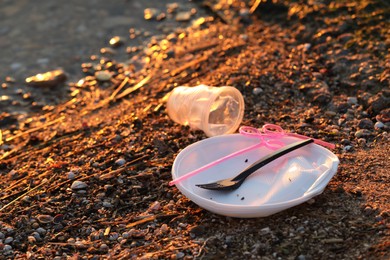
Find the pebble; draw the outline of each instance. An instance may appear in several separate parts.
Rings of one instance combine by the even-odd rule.
[[[197,226],[195,226],[190,229],[190,233],[196,236],[199,236],[205,233],[206,229],[205,226],[199,225]]]
[[[2,232],[0,232],[0,239],[4,239],[5,237],[4,233]]]
[[[128,232],[124,232],[123,234],[122,232],[122,237],[125,239],[127,239],[131,237],[131,234]]]
[[[104,201],[103,204],[102,202],[103,207],[108,208],[110,208],[114,206],[109,202]]]
[[[174,12],[179,8],[179,4],[175,2],[171,3],[169,3],[166,5],[167,11],[168,13],[172,13]]]
[[[381,122],[376,122],[374,126],[374,128],[380,128],[378,129],[384,128],[385,125]]]
[[[364,138],[359,138],[357,141],[360,146],[365,146],[367,142],[368,141]]]
[[[104,244],[101,244],[99,248],[101,249],[99,250],[106,251],[109,249],[109,248],[107,244],[103,243]]]
[[[265,91],[261,88],[254,88],[252,92],[253,92],[254,95],[258,95],[264,92]]]
[[[36,230],[37,232],[42,235],[46,234],[46,230],[44,228],[40,227],[37,229]]]
[[[389,106],[385,109],[384,109],[381,111],[380,112],[376,117],[377,121],[379,121],[385,123],[390,122],[390,103]]]
[[[296,231],[302,233],[306,230],[305,229],[303,226],[301,226],[297,228]]]
[[[189,12],[178,12],[176,15],[176,21],[181,22],[185,22],[190,20],[191,18],[191,12],[187,11]]]
[[[234,237],[230,235],[227,235],[225,239],[225,243],[230,244],[228,243],[232,243],[234,241]]]
[[[343,147],[344,152],[345,151],[349,151],[353,149],[353,146],[349,145],[347,145]]]
[[[360,138],[365,137],[371,135],[371,132],[369,130],[365,129],[361,129],[355,132],[355,137]]]
[[[86,188],[88,186],[85,182],[79,181],[77,181],[77,180],[73,182],[71,186],[72,191],[73,190],[77,190]]]
[[[186,228],[187,226],[187,224],[185,223],[179,223],[178,226],[182,228]]]
[[[36,223],[34,219],[34,222],[32,222],[31,226],[33,226],[31,227],[35,229],[39,228],[39,224],[37,221]]]
[[[357,97],[348,97],[347,99],[347,103],[351,105],[355,105],[358,104],[358,100]]]
[[[373,112],[377,114],[378,113],[387,108],[390,106],[390,98],[385,96],[384,94],[380,92],[376,95],[370,98],[369,97],[368,103],[369,107],[368,110]]]
[[[12,246],[10,245],[5,245],[3,249],[4,252],[8,252],[12,250]]]
[[[69,238],[67,241],[67,243],[71,244],[75,244],[76,240],[73,238]]]
[[[97,71],[96,73],[95,71],[95,76],[98,81],[108,81],[110,80],[112,76],[110,72],[108,71]]]
[[[159,10],[155,8],[146,8],[144,11],[144,19],[147,20],[155,19],[158,15],[160,12],[161,14],[160,10]]]
[[[374,127],[374,123],[372,122],[373,121],[367,118],[363,118],[365,119],[361,119],[358,123],[358,127],[362,129],[373,129]]]
[[[25,81],[27,85],[39,87],[54,87],[64,82],[67,78],[66,73],[62,70],[52,70],[54,71],[49,71],[44,73],[40,73],[33,76],[31,76],[25,79]]]
[[[340,143],[344,145],[350,145],[351,143],[349,139],[344,139],[346,138],[342,139],[341,139]]]
[[[333,117],[337,115],[337,113],[333,111],[328,110],[328,111],[325,112],[325,114],[331,117]]]
[[[297,260],[306,260],[306,259],[305,255],[299,255],[297,258]]]
[[[115,232],[114,232],[110,234],[109,239],[110,241],[114,241],[118,239],[119,238],[119,234]]]
[[[33,236],[28,236],[28,238],[27,238],[29,243],[31,244],[35,244],[36,242],[36,238]]]
[[[109,41],[110,46],[111,46],[115,48],[120,46],[123,45],[123,41],[121,37],[119,36],[116,36],[112,37]]]
[[[53,221],[53,223],[58,224],[62,222],[64,218],[64,215],[62,214],[56,214],[58,215],[54,216]]]
[[[39,222],[45,224],[50,223],[52,222],[54,218],[52,216],[48,215],[38,215],[37,218]]]
[[[165,224],[161,225],[160,229],[162,233],[165,233],[169,231],[169,229],[168,225],[164,223]]]
[[[4,241],[5,244],[11,244],[9,243],[13,242],[14,238],[12,237],[7,237]]]
[[[263,234],[267,234],[270,233],[271,229],[268,227],[264,228],[259,231]]]
[[[67,177],[69,180],[73,180],[75,177],[75,173],[73,171],[69,171],[71,172],[68,172]]]
[[[118,159],[115,161],[115,165],[116,164],[120,166],[123,166],[126,162],[126,160],[122,158]]]
[[[114,49],[107,47],[103,47],[105,48],[101,48],[100,51],[101,54],[105,54],[112,55],[116,54],[116,51]]]
[[[33,232],[31,235],[37,240],[41,240],[41,237],[39,233],[37,232]]]
[[[176,258],[179,259],[183,258],[185,255],[183,252],[179,252],[176,254]]]
[[[375,215],[375,219],[378,223],[379,222],[383,220],[383,216],[379,215],[377,215],[376,217]]]
[[[5,82],[10,83],[15,83],[16,82],[15,78],[8,76],[5,78]]]

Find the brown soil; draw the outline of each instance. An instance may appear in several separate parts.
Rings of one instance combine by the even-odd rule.
[[[73,87],[79,91],[69,101],[41,114],[9,124],[3,116],[0,174],[0,258],[95,259],[161,258],[208,259],[387,259],[389,255],[389,135],[389,46],[389,5],[384,1],[280,1],[276,4],[263,3],[251,14],[247,11],[254,4],[236,1],[231,5],[224,4],[207,6],[210,16],[201,23],[185,30],[180,30],[161,41],[153,41],[124,65],[104,56],[92,58],[89,75]],[[203,133],[176,124],[166,115],[164,97],[177,85],[195,86],[201,83],[214,86],[233,85],[244,94],[246,106],[243,124],[260,128],[264,123],[275,123],[287,130],[322,139],[337,144],[334,152],[340,159],[340,168],[323,193],[306,203],[266,218],[239,219],[215,215],[194,204],[168,183],[171,179],[171,167],[176,155],[188,145],[205,138]],[[109,70],[112,74],[110,81],[98,81],[92,72]]]

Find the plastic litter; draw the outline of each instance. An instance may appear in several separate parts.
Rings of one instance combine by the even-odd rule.
[[[253,145],[240,150],[238,150],[228,155],[202,166],[199,168],[185,174],[171,181],[169,184],[171,186],[181,181],[199,173],[202,171],[207,169],[224,161],[252,150],[260,147],[265,146],[271,150],[275,150],[282,147],[286,144],[278,140],[280,138],[284,136],[290,136],[295,137],[301,139],[308,139],[309,137],[295,133],[289,133],[284,131],[280,126],[273,124],[265,124],[261,129],[257,129],[252,127],[247,126],[243,126],[239,129],[240,134],[248,137],[257,138],[258,142]],[[318,139],[314,139],[314,142],[328,148],[333,149],[335,148],[335,145]]]
[[[177,123],[184,125],[188,125],[195,130],[203,130],[208,137],[233,133],[237,130],[242,120],[244,112],[244,100],[239,90],[233,87],[226,86],[222,87],[212,87],[204,85],[200,85],[195,87],[185,87],[181,86],[172,90],[167,102],[167,112],[171,119]]]
[[[235,134],[211,137],[193,144],[181,151],[174,161],[172,172],[173,181],[207,165],[211,165],[194,174],[174,183],[181,192],[199,206],[215,213],[228,216],[245,218],[256,217],[265,217],[302,203],[322,193],[328,183],[337,171],[339,160],[332,152],[317,144],[320,143],[330,148],[331,144],[318,140],[316,144],[311,144],[304,148],[299,149],[260,169],[246,180],[236,191],[226,192],[207,190],[196,187],[195,184],[211,182],[224,178],[232,177],[259,158],[284,145],[289,144],[306,137],[282,131],[276,132],[272,131],[265,134],[260,139],[254,135],[247,134],[248,128],[244,134]]]

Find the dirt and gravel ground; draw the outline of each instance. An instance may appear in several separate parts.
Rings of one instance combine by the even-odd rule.
[[[253,2],[209,2],[208,7],[199,7],[208,14],[188,29],[180,29],[163,39],[153,39],[142,49],[137,51],[123,64],[106,54],[98,54],[82,65],[85,76],[71,87],[73,94],[67,101],[35,115],[16,118],[3,113],[0,119],[2,139],[0,169],[0,258],[61,259],[154,259],[224,259],[389,259],[389,159],[390,95],[389,86],[390,74],[388,50],[390,46],[389,6],[386,1],[279,1],[275,4],[262,3],[255,10]],[[275,123],[287,130],[322,139],[337,144],[334,152],[340,159],[339,170],[323,193],[306,203],[266,218],[238,219],[216,215],[202,209],[190,201],[175,188],[168,186],[171,176],[171,166],[176,155],[188,145],[205,138],[203,133],[176,124],[166,115],[164,97],[177,85],[195,86],[201,83],[216,86],[230,85],[239,89],[244,96],[246,105],[243,125],[260,127],[265,123]]]

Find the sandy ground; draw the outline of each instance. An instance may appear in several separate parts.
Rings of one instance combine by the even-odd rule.
[[[134,52],[125,63],[119,62],[106,53],[98,54],[83,64],[84,75],[76,85],[69,86],[74,95],[50,109],[31,115],[17,116],[3,113],[1,117],[0,175],[0,258],[99,259],[388,259],[389,255],[389,105],[389,8],[385,1],[280,1],[276,4],[263,4],[251,13],[253,3],[216,1],[203,9],[205,19],[186,29],[179,29],[165,38],[151,40],[139,51]],[[268,217],[245,219],[222,216],[203,209],[188,199],[175,187],[169,186],[173,161],[185,147],[206,138],[204,132],[174,123],[167,115],[164,97],[177,85],[195,86],[201,83],[216,86],[233,85],[243,94],[246,106],[242,125],[260,127],[265,123],[276,123],[289,132],[295,132],[330,142],[337,146],[332,151],[340,160],[339,169],[322,194],[302,204]]]

